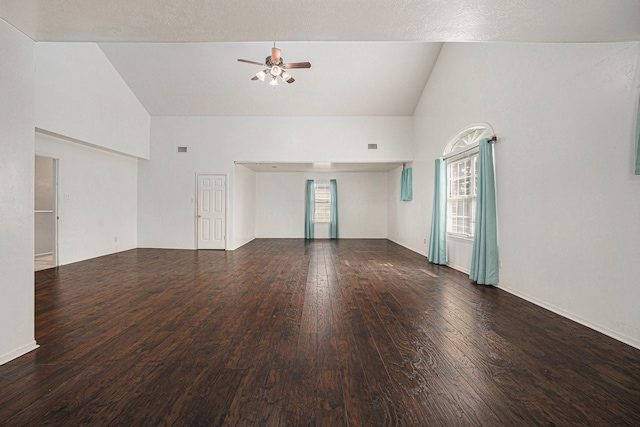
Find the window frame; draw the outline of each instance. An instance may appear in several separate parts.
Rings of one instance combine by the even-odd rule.
[[[475,235],[475,212],[477,196],[477,169],[479,149],[475,148],[452,158],[447,163],[447,235],[453,237],[469,240],[473,240]],[[458,174],[454,181],[453,175],[455,165],[469,161],[469,173],[464,175]],[[469,194],[454,194],[454,185],[465,179],[469,180],[468,188]],[[468,211],[458,212],[460,204],[467,207]],[[456,203],[456,214],[452,213],[454,205]],[[463,223],[461,231],[459,226],[461,218]],[[457,219],[455,227],[454,225],[454,219]],[[468,232],[464,233],[464,229],[468,229]],[[456,188],[460,189],[459,184]]]
[[[321,224],[330,224],[331,207],[331,203],[330,180],[323,181],[315,180],[314,185],[315,198],[314,201],[314,223]],[[326,192],[326,197],[323,196]],[[320,213],[321,217],[318,217]]]
[[[447,228],[446,232],[447,236],[460,239],[473,241],[475,234],[475,211],[477,196],[477,183],[478,179],[477,170],[478,166],[479,144],[480,140],[490,137],[493,133],[491,126],[485,123],[477,123],[467,127],[455,135],[446,146],[444,151],[443,156],[447,161]],[[471,158],[470,172],[469,176],[471,181],[471,194],[467,196],[452,195],[453,182],[452,177],[452,170],[453,166]],[[452,205],[453,201],[459,202],[459,201],[469,200],[468,205],[469,212],[464,212],[468,215],[454,215]],[[452,228],[454,218],[461,218],[468,217],[468,233],[464,232],[464,225],[462,233],[457,226],[455,232]]]

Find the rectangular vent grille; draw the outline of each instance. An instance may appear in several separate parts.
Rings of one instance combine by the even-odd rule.
[[[178,153],[186,153],[187,151],[187,147],[185,146],[183,147],[178,147]]]
[[[368,144],[368,149],[377,149],[377,144]]]

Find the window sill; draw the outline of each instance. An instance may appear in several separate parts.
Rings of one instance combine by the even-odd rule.
[[[457,234],[447,233],[447,238],[451,238],[456,240],[468,242],[473,242],[474,238],[474,236],[463,235]]]

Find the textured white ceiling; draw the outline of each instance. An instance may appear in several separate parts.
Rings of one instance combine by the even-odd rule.
[[[159,42],[245,41],[524,41],[569,42],[627,41],[640,39],[640,2],[636,0],[324,0],[235,0],[0,0],[0,16],[34,39],[52,41],[136,41]]]

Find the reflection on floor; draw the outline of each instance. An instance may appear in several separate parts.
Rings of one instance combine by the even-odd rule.
[[[41,255],[35,256],[35,271],[38,271],[46,269],[53,268],[54,267],[52,254],[44,254],[46,255]]]

